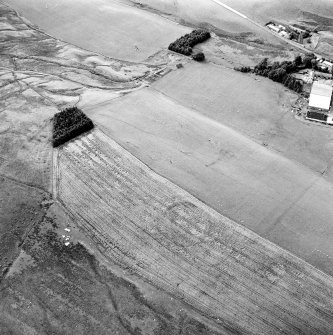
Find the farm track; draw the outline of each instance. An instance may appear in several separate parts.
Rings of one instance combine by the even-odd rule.
[[[330,334],[333,330],[333,304],[332,295],[333,279],[280,248],[214,211],[180,188],[156,174],[99,130],[95,130],[89,134],[59,148],[55,153],[53,192],[66,206],[79,225],[96,243],[105,256],[117,262],[123,267],[136,273],[157,287],[166,291],[215,321],[225,334]]]

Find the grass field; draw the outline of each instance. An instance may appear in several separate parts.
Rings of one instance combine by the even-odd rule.
[[[62,0],[56,2],[48,0],[32,0],[28,2],[20,0],[8,0],[7,3],[40,28],[52,36],[86,49],[119,59],[133,61],[142,61],[162,48],[166,49],[169,44],[180,36],[191,30],[181,26],[166,19],[116,1],[97,0],[84,2],[77,0],[70,1]]]
[[[297,162],[310,168],[314,171],[325,174],[329,179],[333,180],[332,160],[333,150],[332,133],[331,129],[301,123],[293,117],[291,105],[296,101],[297,95],[288,90],[280,84],[270,82],[268,79],[247,75],[212,65],[202,67],[194,63],[187,66],[181,71],[174,71],[157,82],[152,86],[157,90],[186,106],[194,109],[203,115],[230,127],[275,151]]]
[[[271,20],[276,20],[290,24],[296,23],[305,26],[311,30],[317,28],[323,34],[327,36],[327,40],[321,36],[317,45],[314,49],[315,52],[331,57],[333,49],[332,46],[333,40],[332,36],[330,36],[333,31],[333,11],[332,2],[329,0],[318,0],[314,1],[310,0],[298,0],[294,1],[284,0],[268,0],[264,1],[260,0],[249,0],[245,1],[241,0],[226,0],[223,2],[229,5],[245,14],[252,19],[262,24],[264,24]]]
[[[297,20],[301,15],[303,11],[309,12],[328,17],[333,17],[333,12],[330,0],[318,0],[314,1],[310,0],[298,0],[294,1],[282,0],[268,0],[264,1],[260,0],[249,0],[245,1],[241,0],[224,0],[223,2],[247,15],[252,18],[257,20],[263,24],[268,22],[270,19],[283,20],[285,21],[290,20]]]
[[[241,0],[227,0],[225,1],[205,0],[196,1],[195,7],[190,0],[175,1],[171,0],[143,0],[141,3],[145,4],[149,10],[153,9],[173,16],[181,22],[183,20],[197,24],[204,24],[208,22],[217,28],[226,31],[236,33],[252,33],[258,38],[263,39],[267,42],[275,44],[282,43],[281,39],[278,39],[268,32],[254,24],[254,21],[263,27],[269,20],[275,20],[289,24],[298,23],[312,29],[316,27],[324,33],[332,32],[333,27],[331,23],[333,12],[330,0],[320,0],[316,1],[306,0],[299,0],[291,2],[287,0],[280,1],[274,0],[251,0],[247,1]],[[320,38],[318,45],[314,47],[317,52],[330,57],[331,51],[332,38],[330,36],[328,44],[324,38]],[[240,12],[240,16],[231,11],[234,10]],[[230,6],[232,10],[225,8],[225,6]],[[248,19],[242,17],[244,14]]]
[[[214,211],[165,179],[160,177],[106,136],[97,130],[61,148],[58,155],[58,198],[65,202],[68,210],[88,236],[92,238],[105,256],[136,273],[151,283],[180,299],[214,321],[223,334],[327,334],[333,331],[332,307],[332,278],[323,274],[305,263]]]
[[[254,25],[247,20],[239,16],[211,0],[196,0],[194,7],[193,1],[189,0],[142,0],[141,3],[162,13],[167,13],[173,16],[177,19],[194,24],[204,24],[208,23],[223,31],[230,33],[246,33],[255,35],[262,38],[271,43],[280,44],[279,40],[267,32]]]

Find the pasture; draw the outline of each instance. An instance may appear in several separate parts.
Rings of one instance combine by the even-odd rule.
[[[309,12],[324,16],[333,16],[332,9],[331,0],[318,0],[314,1],[310,0],[297,0],[293,1],[285,0],[269,0],[264,2],[261,0],[249,0],[245,1],[241,0],[223,0],[224,3],[229,5],[263,24],[264,24],[273,19],[285,21],[290,20],[296,20],[302,17],[302,12]]]
[[[331,164],[331,158],[333,154],[333,139],[331,129],[301,123],[291,114],[292,107],[298,96],[280,84],[271,82],[269,79],[236,72],[232,70],[208,64],[204,68],[198,64],[193,63],[188,65],[181,71],[174,71],[161,79],[153,85],[155,89],[177,101],[181,104],[198,112],[220,123],[228,126],[242,134],[290,159],[308,167],[316,172],[325,174],[329,179],[333,181],[333,172]]]
[[[167,19],[122,3],[117,1],[98,0],[88,1],[74,0],[70,1],[64,0],[55,1],[47,0],[32,0],[28,2],[20,0],[10,0],[6,2],[13,8],[44,31],[54,37],[88,50],[118,59],[139,62],[162,49],[166,49],[169,44],[177,38],[191,31],[190,29],[179,25]]]
[[[252,35],[258,38],[263,38],[267,42],[276,44],[280,44],[281,41],[269,33],[240,16],[211,0],[196,0],[194,7],[192,0],[142,0],[141,3],[162,13],[166,13],[173,16],[173,17],[181,22],[185,21],[195,25],[204,25],[208,23],[213,26],[226,33],[239,34],[243,34],[243,36]]]

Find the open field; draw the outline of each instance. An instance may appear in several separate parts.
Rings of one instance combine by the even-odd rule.
[[[196,6],[192,6],[192,2],[187,0],[178,1],[168,0],[144,0],[139,3],[145,4],[144,9],[152,10],[165,15],[171,16],[180,22],[190,22],[194,24],[210,24],[218,29],[230,32],[243,34],[243,38],[249,33],[258,38],[270,43],[287,45],[283,40],[266,31],[262,28],[269,20],[275,20],[288,24],[299,24],[310,29],[318,28],[322,33],[326,34],[326,38],[321,36],[318,42],[308,49],[330,57],[333,42],[331,36],[327,38],[327,33],[332,32],[333,28],[332,20],[333,14],[331,3],[329,0],[321,0],[317,1],[307,0],[290,1],[286,0],[281,1],[277,0],[251,0],[247,1],[241,0],[230,0],[222,1],[218,0],[196,1]],[[292,43],[294,48],[300,46],[296,43]],[[234,11],[240,13],[238,16]],[[228,10],[227,6],[232,9]]]
[[[58,155],[58,195],[80,227],[94,240],[103,254],[123,267],[129,269],[157,287],[180,299],[214,321],[223,334],[327,334],[333,331],[332,294],[333,280],[309,265],[214,211],[190,195],[153,172],[109,138],[97,130],[60,148]]]
[[[333,31],[333,11],[332,2],[329,0],[298,0],[294,1],[284,0],[268,0],[264,1],[260,0],[249,0],[245,1],[241,0],[227,0],[222,1],[245,14],[250,18],[264,25],[266,23],[271,20],[275,20],[289,24],[299,24],[311,30],[317,28],[321,33],[318,43],[314,48],[315,52],[331,57],[333,48],[332,49],[333,39],[331,35]]]
[[[86,49],[119,59],[131,61],[142,61],[162,48],[166,49],[169,44],[180,36],[190,31],[190,29],[179,25],[164,18],[122,3],[117,1],[98,0],[88,1],[75,0],[71,1],[63,0],[58,1],[32,0],[28,2],[20,0],[6,0],[7,3],[40,28],[52,36]]]
[[[154,88],[185,106],[194,109],[203,115],[230,127],[260,143],[280,153],[284,156],[327,176],[331,180],[333,180],[332,160],[333,152],[333,137],[331,129],[301,123],[293,117],[291,105],[296,101],[297,95],[286,89],[280,84],[274,83],[264,78],[238,73],[234,71],[211,65],[202,67],[192,63],[180,71],[175,71],[169,74],[154,84]]]
[[[229,217],[292,252],[328,273],[333,274],[332,269],[333,250],[331,242],[333,235],[332,217],[333,209],[323,204],[333,197],[333,185],[310,170],[272,151],[231,129],[179,104],[165,96],[149,88],[116,100],[105,106],[88,109],[86,112],[95,123],[134,155],[143,161],[154,170],[188,191],[219,212]]]
[[[309,125],[295,120],[289,110],[297,97],[278,84],[230,70],[235,65],[253,65],[264,56],[277,60],[294,57],[292,48],[254,24],[209,0],[160,1],[100,0],[87,1],[13,0],[6,1],[31,21],[25,19],[0,0],[0,334],[30,335],[144,335],[295,335],[333,334],[333,228],[330,201],[333,197],[333,137],[331,129]],[[97,128],[53,150],[51,144],[53,115],[67,106],[78,106],[94,121]],[[166,50],[169,43],[190,30],[194,23],[212,30],[212,38],[194,48],[205,52],[207,61],[200,65],[187,58]],[[301,17],[311,21],[319,19],[306,7]],[[330,44],[330,34],[324,34],[321,41]],[[319,17],[322,24],[329,25],[331,19]]]
[[[79,104],[86,106],[115,98],[125,92],[142,87],[149,78],[159,67],[122,62],[109,59],[95,53],[88,52],[51,38],[29,27],[8,7],[0,4],[1,21],[5,26],[5,30],[1,31],[0,76],[0,174],[20,181],[50,191],[52,147],[50,143],[52,126],[50,118],[64,106]]]
[[[303,12],[308,12],[326,17],[333,17],[333,12],[332,5],[330,0],[297,0],[293,1],[285,0],[249,0],[245,1],[241,0],[223,0],[223,2],[247,15],[263,24],[264,24],[273,19],[286,21],[289,20],[297,20],[301,16]]]
[[[230,11],[211,0],[196,0],[195,6],[193,6],[193,1],[189,0],[144,0],[139,2],[145,6],[142,7],[149,10],[153,9],[158,10],[160,13],[170,15],[180,22],[185,22],[197,25],[203,24],[201,25],[209,24],[225,32],[237,34],[249,35],[253,35],[259,38],[263,38],[266,42],[280,44],[281,41],[264,30],[251,23],[247,20]]]
[[[137,64],[110,59],[93,52],[89,52],[51,38],[29,26],[8,7],[0,4],[0,46],[0,229],[0,334],[89,334],[130,334],[140,331],[162,335],[180,334],[216,334],[194,317],[181,302],[174,303],[170,297],[164,297],[162,292],[157,292],[151,287],[146,288],[153,297],[148,301],[142,297],[136,286],[140,279],[135,279],[135,285],[104,270],[98,271],[99,261],[80,246],[68,250],[62,237],[67,223],[72,225],[71,239],[75,225],[65,214],[55,219],[48,209],[52,203],[52,119],[53,115],[65,106],[79,104],[83,106],[98,105],[146,85],[160,66]],[[174,306],[183,312],[175,315]],[[96,251],[94,244],[89,243],[90,250]],[[109,290],[109,286],[116,291],[115,296]],[[79,241],[86,241],[81,233]],[[47,231],[40,231],[47,225]]]

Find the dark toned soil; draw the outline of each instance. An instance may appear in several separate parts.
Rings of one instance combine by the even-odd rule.
[[[163,303],[148,301],[132,283],[115,275],[109,270],[99,264],[95,257],[88,252],[82,244],[72,244],[66,247],[53,228],[55,226],[51,219],[46,217],[43,223],[34,227],[24,242],[23,247],[24,252],[33,258],[33,264],[28,266],[19,273],[7,276],[2,282],[0,289],[0,334],[62,334],[99,334],[152,334],[161,335],[184,334],[201,334],[212,335],[218,333],[211,330],[205,325],[187,314],[185,306],[172,315],[168,312]],[[175,303],[175,308],[179,308],[179,302]]]
[[[20,246],[24,241],[26,235],[36,222],[37,223],[41,221],[44,214],[41,205],[42,201],[46,197],[45,193],[35,188],[25,186],[6,178],[0,176],[0,283],[3,276],[5,275],[13,261],[18,255]]]

